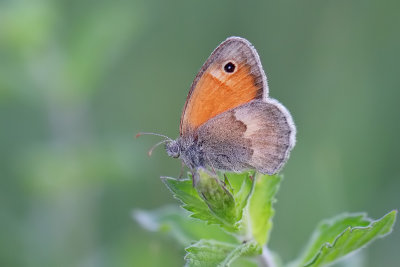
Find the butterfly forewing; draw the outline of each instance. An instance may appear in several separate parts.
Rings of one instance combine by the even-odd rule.
[[[210,119],[224,112],[249,102],[255,99],[266,99],[268,95],[268,90],[266,78],[260,62],[258,54],[251,44],[245,39],[237,37],[230,37],[217,47],[203,66],[193,83],[185,104],[181,119],[180,128],[180,136],[195,132],[198,127]]]

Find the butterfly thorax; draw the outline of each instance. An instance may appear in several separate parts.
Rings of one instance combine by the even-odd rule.
[[[176,158],[180,158],[190,169],[194,169],[198,167],[204,167],[204,156],[202,151],[201,146],[198,142],[194,137],[190,135],[191,136],[183,136],[176,139],[166,144],[166,148],[167,154],[171,157]]]

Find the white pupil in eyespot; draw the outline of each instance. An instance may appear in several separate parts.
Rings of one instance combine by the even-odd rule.
[[[225,64],[224,68],[225,72],[230,73],[234,72],[235,68],[235,65],[231,62],[229,62]]]

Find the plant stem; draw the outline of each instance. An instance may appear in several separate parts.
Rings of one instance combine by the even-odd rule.
[[[259,257],[259,262],[261,267],[277,267],[273,259],[273,257],[269,249],[265,246],[264,245],[263,250],[262,254]]]

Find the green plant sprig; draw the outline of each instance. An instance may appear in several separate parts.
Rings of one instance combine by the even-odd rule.
[[[193,178],[189,173],[189,179],[162,178],[163,182],[170,190],[175,198],[179,200],[185,211],[176,207],[168,207],[155,211],[134,211],[134,217],[143,227],[153,231],[168,231],[184,246],[187,253],[185,257],[186,266],[262,266],[266,267],[285,266],[323,266],[330,264],[363,247],[380,237],[387,235],[391,232],[398,212],[394,210],[377,220],[368,219],[365,214],[344,214],[329,220],[323,221],[316,229],[304,251],[297,259],[286,265],[282,264],[277,254],[270,252],[267,246],[272,226],[272,220],[275,212],[272,205],[276,202],[275,197],[282,179],[282,175],[265,175],[253,172],[245,172],[240,174],[226,173],[211,174],[207,171],[200,169]],[[196,181],[194,187],[192,180]]]

